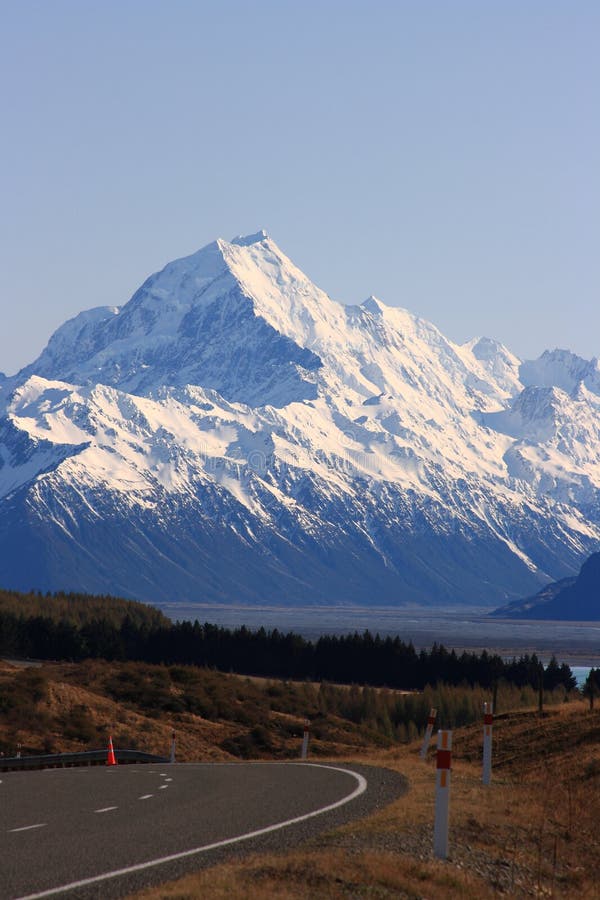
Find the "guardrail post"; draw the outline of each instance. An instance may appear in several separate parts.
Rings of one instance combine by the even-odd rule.
[[[437,741],[436,766],[435,812],[433,848],[435,857],[446,860],[448,853],[449,796],[450,794],[451,764],[452,732],[439,730]]]
[[[425,759],[431,738],[437,712],[436,708],[431,708],[428,718],[422,746],[420,752],[420,758]]]
[[[493,719],[493,703],[484,703],[484,727],[483,750],[483,771],[482,780],[484,785],[490,785],[491,781],[492,763],[492,741]]]
[[[176,760],[176,738],[175,731],[173,731],[172,734],[170,749],[170,756],[169,763],[174,764]]]
[[[301,759],[306,760],[308,755],[309,735],[309,721],[305,719],[302,744],[301,751]]]

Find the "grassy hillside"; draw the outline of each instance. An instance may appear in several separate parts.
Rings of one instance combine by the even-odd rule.
[[[424,729],[430,707],[435,705],[446,728],[464,725],[480,719],[483,702],[490,694],[479,687],[451,687],[443,685],[413,693],[367,687],[330,685],[245,677],[194,666],[169,666],[88,660],[83,663],[49,663],[32,669],[0,663],[0,751],[10,756],[20,744],[24,753],[72,751],[102,747],[111,733],[117,746],[165,754],[173,728],[178,733],[180,759],[287,758],[297,755],[305,718],[311,721],[312,753],[325,756],[393,746],[413,740]],[[537,696],[531,688],[502,684],[497,694],[500,707],[506,709],[534,705]],[[566,695],[561,685],[547,695],[548,702],[562,702]]]
[[[110,733],[116,746],[163,754],[168,751],[172,729],[178,734],[178,758],[182,760],[252,758],[285,758],[298,756],[305,717],[312,719],[313,752],[323,755],[355,751],[359,748],[388,745],[390,741],[377,721],[370,690],[349,693],[347,689],[246,678],[194,667],[89,661],[81,664],[47,664],[38,668],[19,668],[8,663],[0,664],[0,750],[10,756],[20,744],[24,754],[81,750],[105,746]]]

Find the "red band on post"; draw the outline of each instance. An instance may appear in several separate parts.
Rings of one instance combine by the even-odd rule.
[[[436,769],[451,769],[451,758],[452,754],[450,750],[444,750],[438,749],[436,759]]]
[[[484,717],[484,724],[487,725],[492,725],[493,723],[493,714],[485,714]]]

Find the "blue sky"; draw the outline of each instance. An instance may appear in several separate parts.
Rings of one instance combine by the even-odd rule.
[[[149,273],[215,239],[266,228],[287,254],[321,287],[343,302],[359,302],[371,293],[435,322],[448,337],[461,342],[481,333],[501,340],[522,357],[535,357],[546,347],[565,346],[587,357],[600,354],[599,165],[600,6],[597,2],[418,0],[269,0],[206,2],[0,0],[0,85],[3,139],[0,143],[0,263],[1,269],[0,370],[11,373],[35,357],[56,327],[83,308],[125,302]]]

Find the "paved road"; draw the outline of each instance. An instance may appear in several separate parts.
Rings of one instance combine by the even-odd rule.
[[[364,814],[398,796],[405,790],[404,780],[394,772],[366,767],[339,767],[297,763],[237,763],[105,767],[0,773],[0,900],[60,895],[69,898],[121,897],[145,885],[159,883],[245,849],[293,847],[314,832]]]

